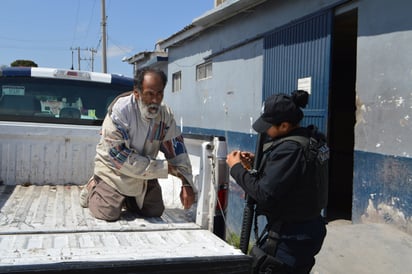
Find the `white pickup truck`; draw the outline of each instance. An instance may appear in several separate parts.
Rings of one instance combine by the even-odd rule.
[[[87,208],[79,206],[79,192],[93,172],[93,160],[101,123],[105,113],[106,106],[117,94],[131,89],[132,79],[108,74],[40,68],[0,68],[0,273],[82,273],[86,271],[93,273],[249,273],[251,260],[239,250],[224,241],[224,223],[229,177],[225,161],[227,151],[225,139],[217,136],[184,135],[193,167],[194,179],[198,189],[198,202],[189,210],[184,210],[179,201],[180,180],[172,176],[160,181],[166,206],[165,214],[158,218],[143,218],[126,212],[118,222],[108,222],[92,218]]]

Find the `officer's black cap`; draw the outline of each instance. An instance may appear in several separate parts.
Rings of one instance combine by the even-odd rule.
[[[259,119],[254,122],[253,127],[254,130],[259,133],[264,133],[273,125],[278,125],[284,122],[289,122],[295,124],[299,122],[303,117],[303,113],[301,109],[297,106],[290,96],[283,94],[276,94],[272,95],[265,100],[263,112]]]

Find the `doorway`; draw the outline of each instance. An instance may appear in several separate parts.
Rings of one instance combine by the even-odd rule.
[[[356,60],[357,38],[357,8],[341,13],[335,15],[334,20],[332,43],[331,68],[331,77],[329,99],[329,113],[328,130],[329,144],[331,152],[330,161],[330,171],[329,200],[327,212],[328,220],[341,219],[346,219],[351,220],[352,212],[353,170],[354,134],[356,103]]]

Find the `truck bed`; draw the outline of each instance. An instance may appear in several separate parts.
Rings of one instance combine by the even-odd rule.
[[[125,212],[119,221],[109,222],[95,219],[89,213],[87,208],[82,208],[79,203],[79,193],[82,187],[75,185],[0,185],[0,272],[16,273],[32,271],[70,273],[89,271],[99,273],[115,271],[131,273],[197,273],[202,273],[202,265],[207,267],[207,273],[248,273],[250,258],[208,231],[200,228],[194,221],[194,212],[172,207],[166,208],[165,212],[160,218],[145,218]],[[234,263],[239,267],[234,267]]]

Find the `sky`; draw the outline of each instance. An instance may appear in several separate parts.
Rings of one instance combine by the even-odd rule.
[[[102,72],[102,10],[101,5],[103,0],[0,0],[0,66],[9,66],[14,60],[33,60],[39,67],[70,68],[79,69],[78,55],[80,57],[80,69]],[[106,12],[107,48],[107,72],[132,76],[133,66],[121,60],[125,57],[130,57],[139,52],[154,50],[157,41],[168,37],[181,30],[195,19],[213,8],[215,0],[105,0]],[[80,56],[76,49],[80,47]]]

